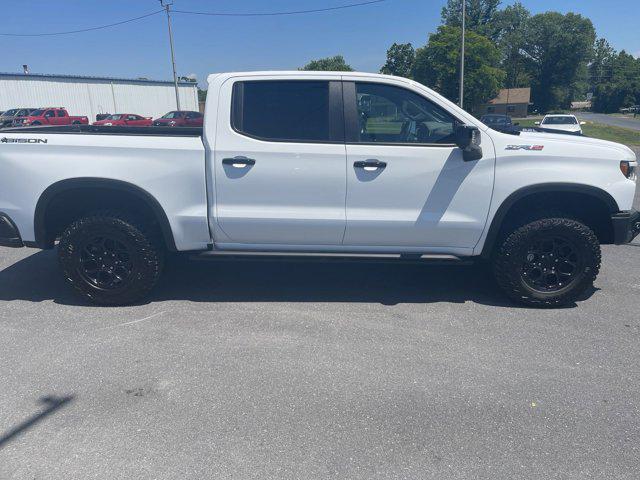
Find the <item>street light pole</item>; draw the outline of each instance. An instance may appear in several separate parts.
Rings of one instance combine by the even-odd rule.
[[[175,91],[177,110],[181,110],[179,95],[178,82],[177,76],[174,50],[172,30],[171,26],[170,7],[173,4],[171,3],[164,4],[164,0],[159,0],[163,8],[165,9],[167,17],[169,38],[172,64],[174,85]]]
[[[462,29],[461,48],[460,71],[459,99],[459,104],[460,108],[464,108],[464,80],[465,58],[465,39],[466,17],[466,0],[462,0]]]

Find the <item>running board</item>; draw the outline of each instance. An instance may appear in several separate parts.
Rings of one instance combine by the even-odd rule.
[[[239,260],[260,261],[311,261],[328,262],[332,261],[345,262],[373,262],[447,264],[472,264],[473,260],[469,257],[460,257],[452,255],[438,254],[388,254],[384,253],[378,254],[346,253],[304,252],[262,252],[242,251],[212,250],[189,256],[190,258],[200,260],[228,260],[235,261]]]

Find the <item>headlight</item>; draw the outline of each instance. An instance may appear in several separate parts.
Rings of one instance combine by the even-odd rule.
[[[628,161],[620,161],[620,169],[624,176],[629,179],[633,181],[637,181],[637,163]]]

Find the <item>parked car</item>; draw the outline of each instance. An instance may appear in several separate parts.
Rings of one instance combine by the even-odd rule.
[[[575,115],[567,114],[549,114],[544,117],[541,122],[535,122],[535,124],[545,130],[566,132],[578,135],[582,135],[582,130],[581,126],[586,124],[586,122],[580,122]]]
[[[486,125],[490,127],[495,130],[502,131],[508,133],[513,133],[518,131],[519,122],[514,123],[513,122],[511,117],[507,115],[493,114],[487,114],[482,116],[480,120]]]
[[[172,111],[153,121],[154,126],[186,127],[197,127],[203,125],[203,116],[200,112],[192,111]]]
[[[15,108],[3,112],[0,116],[0,128],[3,128],[12,126],[15,120],[22,117],[27,115],[36,108]]]
[[[166,252],[181,251],[206,256],[293,255],[425,262],[433,258],[482,259],[492,268],[499,285],[513,300],[534,306],[570,304],[591,288],[601,265],[600,244],[627,244],[640,232],[640,214],[633,209],[638,164],[634,152],[624,145],[597,139],[525,132],[516,136],[492,130],[455,104],[416,82],[386,75],[295,71],[216,74],[209,77],[205,128],[156,128],[160,135],[146,131],[134,136],[116,133],[96,137],[91,127],[20,128],[4,132],[0,144],[0,246],[57,248],[63,277],[87,300],[104,305],[129,304],[145,297],[159,280]]]
[[[93,125],[104,126],[151,126],[152,122],[152,117],[145,117],[135,114],[122,113],[124,114],[114,114],[110,115],[104,119],[99,121],[94,122]]]
[[[48,107],[34,110],[27,115],[21,118],[19,122],[14,122],[14,126],[28,126],[51,125],[68,125],[89,124],[88,116],[70,116],[65,108],[61,107]]]

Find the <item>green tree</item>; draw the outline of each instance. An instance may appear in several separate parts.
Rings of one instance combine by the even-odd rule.
[[[610,80],[613,64],[617,56],[617,53],[614,48],[610,45],[606,39],[600,38],[595,43],[593,50],[592,59],[589,65],[589,75],[592,88],[594,89],[601,84],[606,83]]]
[[[601,80],[596,87],[594,93],[593,110],[599,112],[611,113],[616,112],[621,108],[640,104],[640,60],[622,50],[619,54],[613,56],[603,73]]]
[[[440,26],[435,34],[430,35],[427,46],[417,49],[413,73],[414,79],[436,90],[452,101],[457,101],[459,96],[459,66],[461,42],[460,28],[447,26]],[[494,97],[498,92],[504,80],[505,75],[503,70],[499,67],[501,55],[495,44],[488,39],[472,31],[467,31],[465,37],[466,50],[465,57],[465,107],[474,109]]]
[[[467,29],[488,37],[494,39],[497,32],[495,27],[494,22],[501,0],[466,0],[466,27]],[[462,0],[448,0],[441,13],[443,24],[448,26],[461,27],[462,9]]]
[[[316,71],[353,71],[352,67],[346,63],[345,59],[340,55],[336,55],[336,56],[324,58],[316,60],[312,60],[299,70]]]
[[[551,110],[569,107],[580,75],[591,56],[595,38],[595,30],[590,20],[574,13],[563,14],[556,12],[548,12],[531,17],[527,22],[526,31],[526,40],[522,48],[529,73],[532,79],[532,96],[535,105],[543,112]]]
[[[393,75],[407,78],[411,78],[412,74],[412,70],[415,60],[415,50],[411,43],[400,44],[394,43],[387,51],[387,59],[385,65],[381,68],[380,72],[384,74]]]
[[[526,41],[526,33],[527,23],[530,17],[530,12],[519,2],[513,4],[496,13],[494,19],[494,25],[496,29],[496,42],[502,54],[502,67],[506,74],[505,86],[508,88],[529,87],[531,82],[530,74],[527,71],[525,58],[522,53],[522,49]]]

